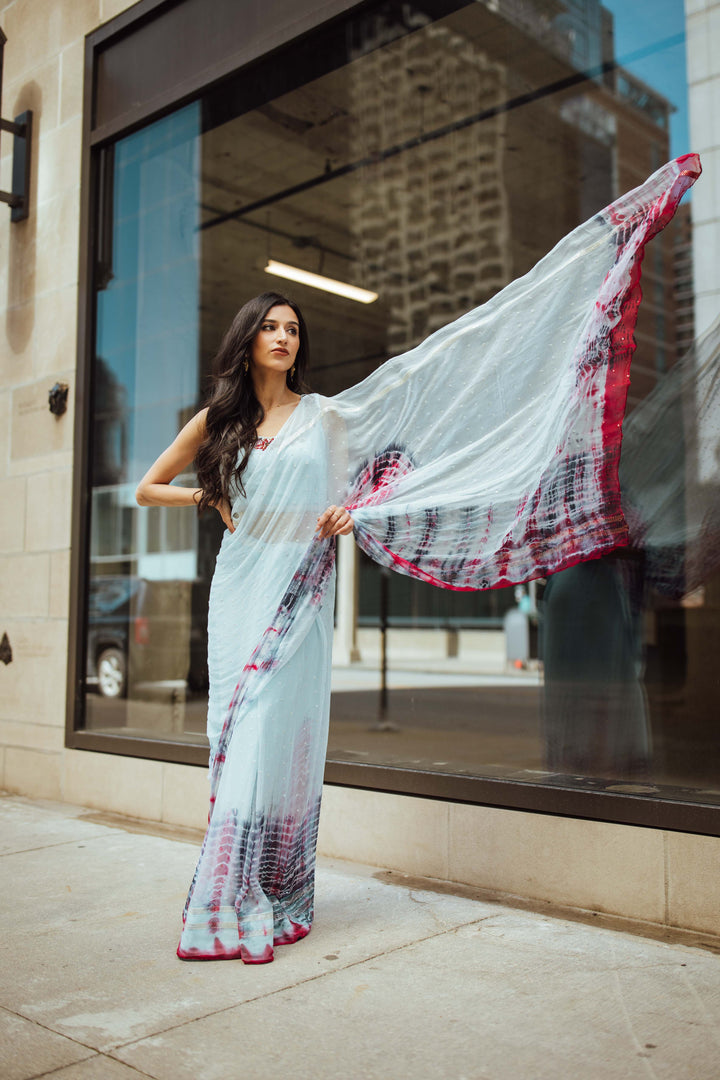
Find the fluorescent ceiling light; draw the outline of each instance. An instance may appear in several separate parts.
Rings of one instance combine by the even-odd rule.
[[[264,269],[266,272],[366,304],[375,301],[378,297],[377,293],[364,289],[283,263],[270,259]]]

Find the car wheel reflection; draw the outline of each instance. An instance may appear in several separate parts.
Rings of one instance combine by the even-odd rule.
[[[125,695],[127,683],[127,671],[126,658],[120,649],[112,647],[101,651],[97,661],[97,670],[98,686],[102,695],[109,698],[117,698]]]

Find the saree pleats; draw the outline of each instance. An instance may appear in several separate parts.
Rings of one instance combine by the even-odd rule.
[[[645,243],[669,221],[682,194],[701,173],[698,157],[689,155],[663,167],[646,182],[564,238],[534,269],[483,305],[440,330],[411,351],[386,362],[365,381],[333,398],[305,396],[274,442],[252,454],[232,511],[237,530],[224,536],[211,589],[209,623],[211,802],[208,829],[188,898],[178,955],[188,959],[240,957],[248,963],[272,960],[274,946],[307,935],[312,924],[315,851],[329,711],[334,582],[334,541],[314,539],[316,517],[332,502],[350,507],[358,545],[380,564],[451,590],[494,588],[554,573],[628,542],[617,477],[622,424],[640,293],[640,268]]]

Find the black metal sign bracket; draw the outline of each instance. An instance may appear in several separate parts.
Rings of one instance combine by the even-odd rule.
[[[13,122],[0,119],[0,131],[8,132],[14,136],[12,179],[12,187],[10,192],[0,191],[0,201],[7,203],[11,208],[11,221],[16,222],[26,219],[29,214],[30,192],[30,173],[32,130],[32,111],[28,110],[17,116]]]
[[[14,136],[12,179],[11,192],[0,191],[0,201],[11,206],[11,221],[16,222],[27,219],[29,215],[30,193],[30,174],[32,131],[32,111],[28,110],[9,121],[0,119],[0,132],[6,132]],[[8,39],[0,27],[0,102],[1,100],[4,47]]]

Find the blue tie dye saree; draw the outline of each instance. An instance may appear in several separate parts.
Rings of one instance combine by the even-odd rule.
[[[307,395],[274,440],[252,452],[244,477],[246,495],[234,500],[235,532],[224,535],[212,584],[209,615],[211,802],[208,828],[187,901],[178,955],[185,959],[241,958],[254,964],[272,960],[274,947],[304,937],[312,925],[315,851],[328,724],[334,584],[335,541],[315,539],[316,517],[331,503],[347,505],[353,515],[357,545],[380,564],[451,590],[485,590],[548,575],[628,542],[617,477],[621,435],[640,286],[640,267],[645,243],[669,221],[681,197],[701,172],[698,158],[691,154],[668,165],[563,239],[533,270],[411,351],[388,361],[360,384],[333,398]]]

